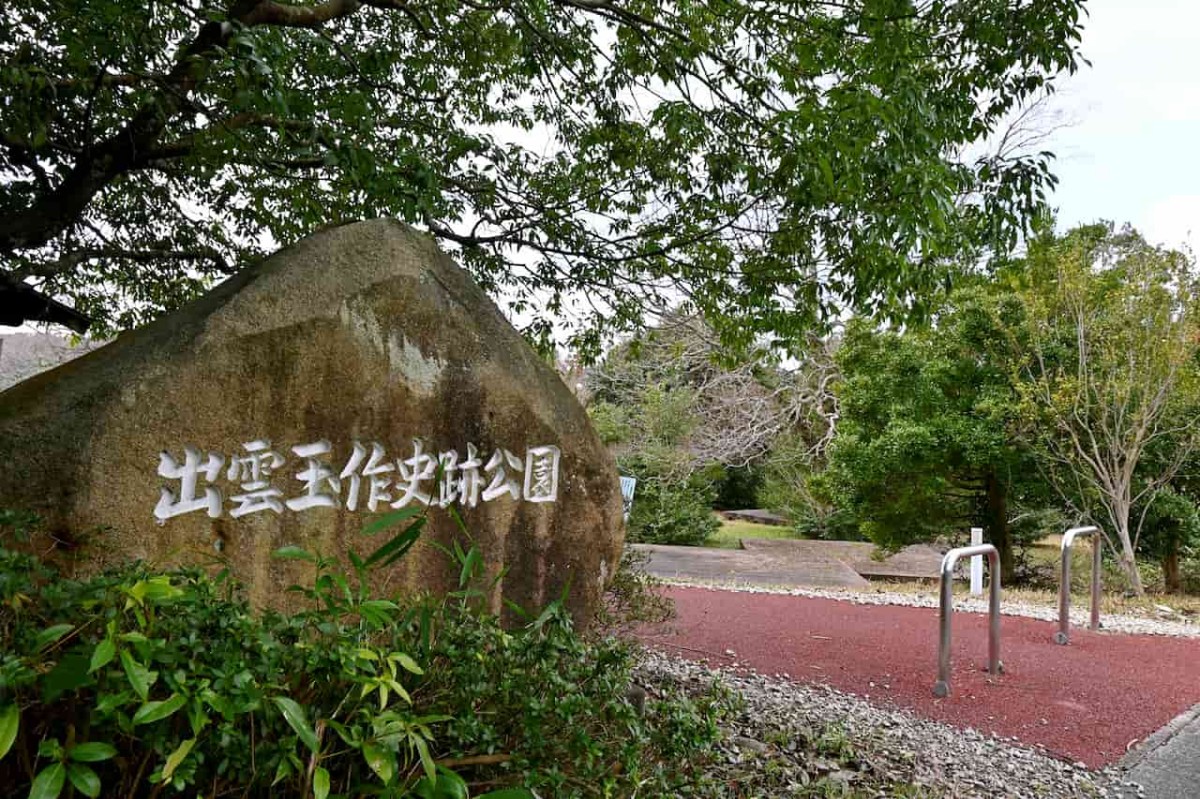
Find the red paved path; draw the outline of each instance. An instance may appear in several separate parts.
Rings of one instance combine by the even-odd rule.
[[[724,651],[734,649],[738,662],[766,674],[788,673],[795,681],[821,683],[937,720],[1042,745],[1060,755],[1096,768],[1121,758],[1129,742],[1145,737],[1200,700],[1200,640],[1073,631],[1069,647],[1052,643],[1053,623],[1005,615],[1002,622],[1002,658],[1006,673],[997,679],[986,674],[986,615],[955,613],[951,697],[937,700],[931,690],[936,677],[937,609],[860,605],[834,600],[693,588],[669,588],[679,614],[668,631],[643,635],[645,641],[687,657],[729,663]]]

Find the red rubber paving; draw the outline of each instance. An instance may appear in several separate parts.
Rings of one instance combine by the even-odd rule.
[[[694,588],[669,588],[678,616],[665,631],[644,631],[643,641],[684,657],[729,663],[725,650],[734,650],[738,663],[764,674],[786,673],[795,681],[823,684],[946,723],[1044,746],[1054,754],[1098,768],[1122,757],[1128,744],[1149,735],[1200,700],[1200,639],[1123,635],[1074,630],[1069,647],[1053,644],[1054,623],[1009,616],[1003,617],[1001,650],[1005,673],[996,679],[984,671],[987,658],[986,615],[956,612],[953,622],[951,697],[938,699],[931,695],[937,667],[937,609],[863,605],[824,599]]]

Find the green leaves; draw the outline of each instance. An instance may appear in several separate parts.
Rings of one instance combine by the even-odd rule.
[[[369,767],[385,784],[389,784],[396,771],[396,757],[394,752],[374,743],[365,743],[362,748],[363,757]]]
[[[191,738],[182,742],[168,757],[162,769],[162,778],[164,782],[169,782],[176,770],[195,746],[197,739]]]
[[[1007,526],[986,520],[980,510],[1002,502],[1015,483],[1035,471],[1012,428],[1017,406],[1017,389],[1013,382],[1013,356],[995,316],[1003,305],[1002,293],[981,285],[959,289],[941,309],[936,328],[890,331],[878,330],[870,320],[854,320],[848,326],[836,359],[843,377],[837,393],[840,405],[837,436],[829,450],[829,469],[808,482],[807,490],[819,489],[829,504],[861,521],[860,532],[884,546],[901,546],[940,535],[969,523],[989,527],[989,537],[1001,550],[1006,570],[1012,566]],[[1035,491],[1020,492],[1031,499]]]
[[[424,510],[414,506],[410,506],[387,513],[363,527],[361,533],[365,536],[372,536],[399,523],[415,517],[421,514]]]
[[[179,695],[179,692],[160,702],[147,702],[137,709],[137,713],[133,714],[133,725],[148,725],[157,721],[161,721],[172,715],[187,703],[187,697]]]
[[[281,713],[288,724],[308,749],[315,754],[319,754],[319,744],[317,736],[308,722],[303,708],[296,702],[289,697],[277,696],[271,699]]]
[[[134,725],[148,724],[162,720],[171,716],[186,704],[187,698],[179,694],[173,694],[169,699],[161,701],[150,701],[143,704],[135,713],[132,720]]]
[[[101,782],[99,777],[91,768],[74,763],[68,763],[66,767],[66,774],[73,786],[84,795],[93,799],[99,796],[101,791]]]
[[[115,756],[116,750],[108,744],[95,742],[78,745],[66,751],[66,760],[62,759],[63,752],[57,741],[53,741],[52,751],[57,760],[39,772],[31,786],[29,796],[52,799],[60,794],[68,779],[77,791],[92,799],[99,796],[101,791],[101,780],[94,770],[82,763],[105,761]]]
[[[169,602],[183,595],[183,590],[171,584],[168,576],[159,576],[145,580],[138,581],[124,590],[128,596],[129,600],[126,607],[142,606],[147,603]]]
[[[31,786],[29,796],[53,798],[60,794],[67,780],[83,795],[92,798],[99,796],[101,791],[101,780],[92,768],[81,764],[105,761],[115,757],[117,749],[103,742],[92,742],[75,745],[64,752],[58,740],[45,741],[39,748],[39,755],[54,758],[55,762],[43,769],[35,778]]]
[[[416,675],[423,675],[424,671],[420,667],[410,656],[404,653],[395,653],[390,657],[394,657],[404,669]]]
[[[105,666],[112,661],[116,653],[116,645],[112,638],[105,638],[96,646],[91,657],[88,669],[88,673],[94,673]]]
[[[158,676],[157,672],[151,671],[137,662],[129,650],[122,650],[120,654],[121,663],[131,686],[137,695],[144,701],[148,699],[149,689],[157,680]],[[93,655],[93,663],[95,658]]]
[[[302,560],[315,563],[319,560],[317,556],[301,547],[294,545],[289,545],[278,549],[273,552],[272,556],[278,559]]]
[[[1,761],[11,748],[18,734],[20,725],[20,709],[14,702],[0,707],[0,759]]]
[[[416,748],[422,766],[426,774],[429,779],[436,779],[436,766],[428,745],[428,742],[424,736],[420,734],[410,734],[409,739],[412,746]]]
[[[313,776],[313,785],[314,799],[327,799],[330,789],[330,776],[328,771],[323,767],[319,766],[315,768]]]
[[[395,603],[385,600],[366,600],[356,605],[356,610],[363,619],[376,627],[382,627],[392,622],[399,608]]]
[[[444,767],[438,766],[435,777],[424,776],[416,785],[413,790],[414,795],[420,799],[469,799],[469,789],[464,780],[452,771]]]
[[[29,799],[57,799],[65,784],[67,776],[67,766],[59,761],[48,766],[37,774],[30,788]]]
[[[109,744],[101,742],[90,742],[77,745],[68,751],[69,759],[81,763],[105,761],[116,756],[117,750]]]
[[[259,241],[288,244],[333,222],[385,215],[422,225],[455,244],[475,279],[518,311],[546,311],[526,332],[541,345],[566,333],[590,357],[606,334],[639,326],[646,307],[658,310],[683,295],[720,322],[723,335],[746,339],[765,331],[784,338],[847,307],[902,316],[930,299],[955,256],[1014,241],[1050,184],[1049,158],[1035,152],[965,161],[964,145],[987,140],[1005,116],[1079,63],[1079,1],[1017,6],[1003,0],[905,5],[902,22],[877,23],[879,8],[865,0],[808,4],[791,14],[753,3],[644,4],[626,15],[592,4],[517,3],[508,14],[489,14],[454,2],[422,8],[420,23],[398,9],[345,9],[320,26],[324,46],[313,46],[311,30],[213,12],[210,21],[226,26],[189,56],[189,82],[169,88],[153,78],[184,42],[196,41],[200,22],[179,5],[109,2],[106,14],[72,15],[69,3],[17,0],[0,24],[0,39],[25,54],[0,72],[0,94],[8,99],[0,124],[18,154],[0,191],[0,268],[48,276],[52,288],[98,319],[100,333],[144,323],[261,256]],[[100,147],[115,169],[76,194],[40,174],[66,174]],[[569,296],[586,294],[597,310],[553,327]],[[100,74],[105,63],[123,65],[120,77],[90,84],[78,76]],[[162,113],[162,127],[134,124],[146,103]],[[826,264],[827,276],[814,286],[811,265]],[[528,143],[505,134],[513,130],[538,132]],[[548,156],[539,138],[556,143]]]
[[[1188,480],[1179,472],[1200,445],[1197,422],[1200,417],[1200,315],[1194,257],[1149,244],[1136,231],[1099,224],[1079,227],[1060,237],[1049,230],[1030,243],[1026,258],[1012,263],[1002,276],[1013,284],[1024,318],[1014,328],[1024,335],[1025,355],[1020,365],[1023,433],[1045,451],[1042,465],[1058,489],[1076,508],[1112,527],[1105,531],[1120,543],[1122,567],[1134,593],[1141,593],[1141,576],[1133,560],[1142,522],[1130,519],[1135,505],[1153,498],[1155,489],[1181,477],[1181,488]],[[1148,507],[1136,509],[1143,521]]]
[[[3,675],[9,687],[0,708],[0,766],[26,778],[9,792],[39,796],[105,796],[140,779],[173,794],[298,795],[307,783],[315,799],[330,799],[336,791],[413,792],[420,798],[461,799],[467,796],[464,780],[436,763],[439,758],[483,756],[477,774],[503,773],[509,761],[520,762],[521,778],[547,796],[565,773],[583,784],[605,785],[615,795],[674,796],[671,762],[694,762],[684,753],[664,751],[715,727],[710,710],[687,707],[654,738],[621,697],[631,663],[624,648],[598,641],[594,651],[565,624],[545,623],[540,631],[504,630],[496,617],[453,601],[374,596],[368,587],[345,598],[340,583],[352,581],[332,558],[321,563],[316,576],[329,576],[329,595],[340,601],[289,614],[253,611],[228,584],[191,568],[159,575],[144,564],[130,564],[81,581],[38,571],[29,557],[0,549],[0,584],[22,596],[21,612],[10,614],[13,647]],[[183,592],[167,611],[152,605],[168,593],[152,587],[132,592],[134,586],[173,586]],[[365,626],[356,608],[391,623]],[[38,633],[53,627],[75,631],[38,641]],[[64,718],[72,719],[76,735],[62,739]],[[35,754],[28,773],[15,761]]]
[[[376,567],[385,568],[403,557],[416,542],[425,523],[425,516],[417,519],[404,531],[398,534],[370,555],[365,561],[365,566],[369,568]]]
[[[456,551],[461,555],[458,559],[461,564],[459,579],[459,588],[468,586],[471,580],[483,566],[482,552],[476,547],[471,547],[467,552],[462,552],[457,542],[455,542]]]
[[[68,624],[58,624],[50,627],[40,632],[35,640],[34,645],[35,649],[41,649],[59,640],[74,629],[72,625]]]

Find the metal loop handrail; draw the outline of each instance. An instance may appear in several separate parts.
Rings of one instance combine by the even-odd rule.
[[[1091,593],[1091,611],[1089,629],[1098,630],[1100,623],[1102,546],[1099,527],[1094,526],[1082,526],[1067,530],[1063,537],[1061,547],[1061,570],[1059,600],[1059,628],[1054,637],[1055,642],[1061,645],[1069,644],[1070,628],[1070,565],[1071,548],[1076,537],[1093,535],[1093,547]]]
[[[982,544],[951,549],[944,556],[941,565],[938,678],[933,690],[935,696],[946,697],[950,694],[951,636],[951,621],[953,609],[953,573],[955,565],[960,558],[987,554],[989,565],[989,623],[988,672],[992,674],[1002,674],[1003,666],[1000,660],[1000,608],[1001,586],[998,551],[994,545]]]

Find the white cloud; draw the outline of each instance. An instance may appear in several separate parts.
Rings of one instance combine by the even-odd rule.
[[[1177,247],[1189,241],[1195,249],[1200,241],[1200,159],[1194,155],[1200,138],[1200,61],[1200,3],[1190,0],[1089,0],[1082,44],[1083,53],[1093,64],[1062,82],[1057,103],[1077,123],[1055,133],[1048,147],[1060,155],[1055,168],[1061,181],[1051,200],[1063,227],[1103,219],[1136,225],[1150,240]]]
[[[1188,247],[1194,252],[1200,252],[1200,194],[1170,196],[1150,206],[1136,224],[1148,241],[1174,248]]]

